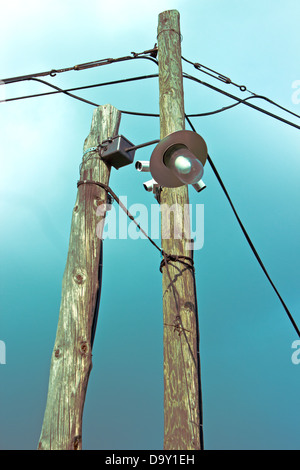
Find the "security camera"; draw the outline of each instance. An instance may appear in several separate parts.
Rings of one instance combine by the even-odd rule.
[[[202,190],[206,188],[206,187],[205,183],[201,180],[200,181],[194,184],[191,185],[194,187],[194,188],[198,193],[202,191]]]
[[[142,172],[149,172],[150,170],[150,162],[148,161],[137,161],[135,165],[136,170]]]
[[[146,191],[150,192],[153,191],[156,186],[158,186],[157,182],[153,179],[152,179],[144,183],[143,184],[143,185]]]

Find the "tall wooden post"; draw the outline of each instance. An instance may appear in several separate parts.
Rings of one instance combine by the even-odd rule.
[[[77,450],[82,448],[82,415],[89,376],[92,366],[91,341],[95,310],[100,289],[99,268],[102,246],[101,234],[95,230],[100,220],[96,212],[98,206],[107,202],[107,194],[105,190],[94,184],[83,184],[78,187],[78,191],[72,217],[68,256],[62,283],[61,304],[56,337],[51,362],[48,393],[45,414],[38,448],[45,450]],[[96,146],[109,137],[117,136],[121,114],[116,108],[106,104],[95,109],[90,132],[84,143],[84,151]],[[100,160],[96,151],[90,151],[84,155],[79,179],[93,181],[108,184],[110,175],[110,167]]]
[[[179,262],[169,261],[167,266],[163,267],[163,311],[164,333],[164,450],[197,450],[202,448],[201,411],[200,371],[198,348],[198,329],[197,306],[194,278],[194,272]],[[160,101],[160,135],[161,139],[171,133],[185,128],[185,121],[181,56],[181,39],[179,13],[175,10],[162,12],[159,17],[157,40],[158,46]],[[189,241],[190,237],[186,226],[184,234],[182,229],[184,209],[188,208],[189,199],[187,185],[175,189],[163,188],[161,195],[162,216],[161,220],[162,248],[168,254],[192,257]],[[170,238],[165,238],[168,228],[169,220],[164,209],[174,208],[170,226]],[[182,233],[182,238],[175,238],[174,234]]]

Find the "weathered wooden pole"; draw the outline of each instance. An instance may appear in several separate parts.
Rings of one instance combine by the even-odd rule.
[[[163,311],[164,333],[164,450],[197,450],[203,448],[202,433],[200,376],[197,304],[193,271],[181,263],[174,261],[170,261],[163,268]],[[162,12],[159,17],[157,40],[158,46],[160,104],[160,135],[161,139],[171,133],[185,128],[185,121],[181,53],[181,40],[179,12],[174,10]],[[184,209],[187,210],[189,201],[187,185],[177,188],[163,188],[160,201],[162,209],[161,224],[162,248],[165,253],[169,254],[192,257],[189,230],[189,212],[188,221],[183,232]],[[166,238],[168,231],[169,218],[166,213],[172,206],[174,210],[170,222],[170,237]],[[178,233],[183,234],[179,239]]]
[[[78,187],[77,197],[72,217],[68,256],[62,283],[61,303],[56,337],[51,362],[48,392],[46,407],[38,448],[45,450],[78,450],[82,448],[82,417],[89,376],[92,367],[91,340],[96,305],[100,287],[99,282],[99,260],[101,256],[102,242],[98,224],[101,219],[96,212],[98,206],[107,202],[107,194],[105,190],[94,184],[83,184]],[[84,151],[96,146],[109,137],[114,137],[118,132],[121,114],[117,109],[110,105],[105,105],[94,109],[90,133],[84,142]],[[98,182],[108,185],[110,174],[110,167],[102,161],[96,151],[90,151],[84,155],[80,173],[80,180],[86,180]],[[99,229],[96,235],[97,224]]]

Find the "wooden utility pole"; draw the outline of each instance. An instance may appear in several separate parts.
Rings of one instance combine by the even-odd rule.
[[[97,301],[99,294],[101,280],[99,263],[102,247],[101,233],[96,232],[97,225],[101,219],[96,212],[98,206],[107,202],[107,194],[105,190],[95,184],[90,183],[79,185],[71,225],[71,230],[67,260],[62,283],[61,303],[56,338],[51,361],[49,384],[46,408],[38,448],[44,450],[78,450],[82,448],[82,418],[85,398],[89,376],[92,366],[91,341],[93,325],[95,318]],[[110,105],[104,105],[95,109],[93,116],[90,133],[84,142],[84,152],[93,147],[97,146],[110,137],[114,137],[118,132],[121,114],[117,109]],[[84,155],[80,173],[80,179],[108,184],[110,175],[110,167],[100,160],[97,151],[89,151]]]
[[[164,450],[198,450],[203,448],[202,435],[201,400],[197,304],[193,271],[178,261],[170,261],[163,268],[163,311],[164,333]],[[162,139],[171,133],[185,129],[185,120],[181,55],[181,41],[179,13],[175,10],[162,12],[159,17],[157,40],[158,44],[160,107],[160,138]],[[187,185],[177,188],[163,188],[160,201],[162,208],[161,224],[162,244],[163,251],[168,254],[192,257],[192,253],[188,244],[190,237],[188,232],[182,233],[184,208],[189,202]],[[166,238],[168,219],[162,207],[169,208],[176,208],[170,226],[170,237]],[[183,235],[180,239],[173,236],[179,232]]]

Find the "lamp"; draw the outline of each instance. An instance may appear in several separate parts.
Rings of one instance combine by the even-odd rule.
[[[201,136],[192,131],[188,131],[182,130],[170,134],[160,141],[153,151],[150,161],[150,171],[154,180],[160,185],[171,188],[189,184],[195,185],[199,183],[203,175],[204,167],[207,157],[207,147],[205,142]]]

